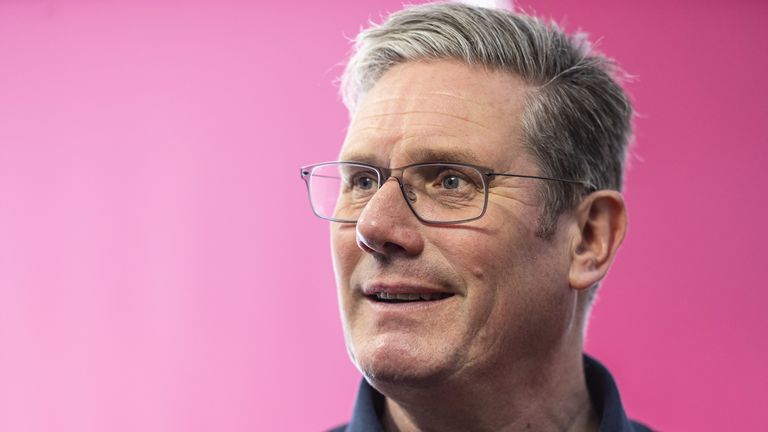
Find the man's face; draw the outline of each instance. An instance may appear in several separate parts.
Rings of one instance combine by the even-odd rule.
[[[568,285],[569,239],[560,229],[551,240],[543,240],[535,235],[541,207],[537,192],[540,180],[498,177],[491,180],[487,211],[481,219],[463,224],[444,226],[422,224],[410,210],[395,180],[386,181],[365,208],[356,224],[332,224],[332,249],[346,340],[352,359],[369,379],[396,382],[431,382],[449,379],[465,379],[546,356],[556,349],[573,323],[575,295]],[[463,162],[517,174],[536,175],[540,171],[521,143],[521,117],[527,86],[511,74],[487,71],[456,62],[439,61],[401,64],[389,70],[359,104],[340,155],[341,160],[365,161],[381,167],[399,167],[413,163],[438,161]],[[444,299],[394,303],[376,299],[375,292],[424,294],[438,292],[451,295]]]

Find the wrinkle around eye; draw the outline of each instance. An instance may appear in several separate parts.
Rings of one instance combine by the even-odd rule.
[[[539,205],[538,201],[535,195],[528,191],[524,191],[520,190],[518,193],[512,192],[504,193],[500,191],[494,191],[492,187],[488,192],[489,197],[494,196],[518,203],[524,206],[533,208]],[[515,189],[525,189],[521,187],[519,188],[512,188]]]

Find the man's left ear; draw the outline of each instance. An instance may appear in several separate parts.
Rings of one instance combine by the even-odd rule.
[[[593,286],[603,278],[607,272],[625,235],[627,224],[627,217],[623,197],[619,192],[610,190],[600,190],[590,194],[580,203],[575,212],[575,216],[578,230],[571,243],[571,264],[569,278],[571,288],[579,290],[587,289]]]

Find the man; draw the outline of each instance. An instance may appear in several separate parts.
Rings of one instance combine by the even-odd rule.
[[[553,26],[524,15],[457,4],[432,4],[408,8],[390,16],[383,24],[361,32],[342,80],[342,92],[352,118],[339,161],[302,167],[314,214],[331,221],[333,258],[346,341],[351,358],[364,376],[351,421],[339,431],[644,431],[648,429],[627,419],[611,376],[598,362],[582,354],[583,337],[594,292],[610,266],[626,230],[625,206],[620,192],[632,110],[626,95],[612,77],[610,61],[589,51],[586,40],[567,36]]]

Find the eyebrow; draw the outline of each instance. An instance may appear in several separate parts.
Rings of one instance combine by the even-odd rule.
[[[445,149],[425,148],[421,148],[415,150],[407,151],[405,157],[405,161],[402,166],[408,165],[413,163],[436,162],[461,163],[478,164],[480,160],[476,153],[467,148],[449,150]],[[344,156],[344,160],[362,162],[372,165],[376,165],[382,163],[382,157],[371,153],[351,153]]]

